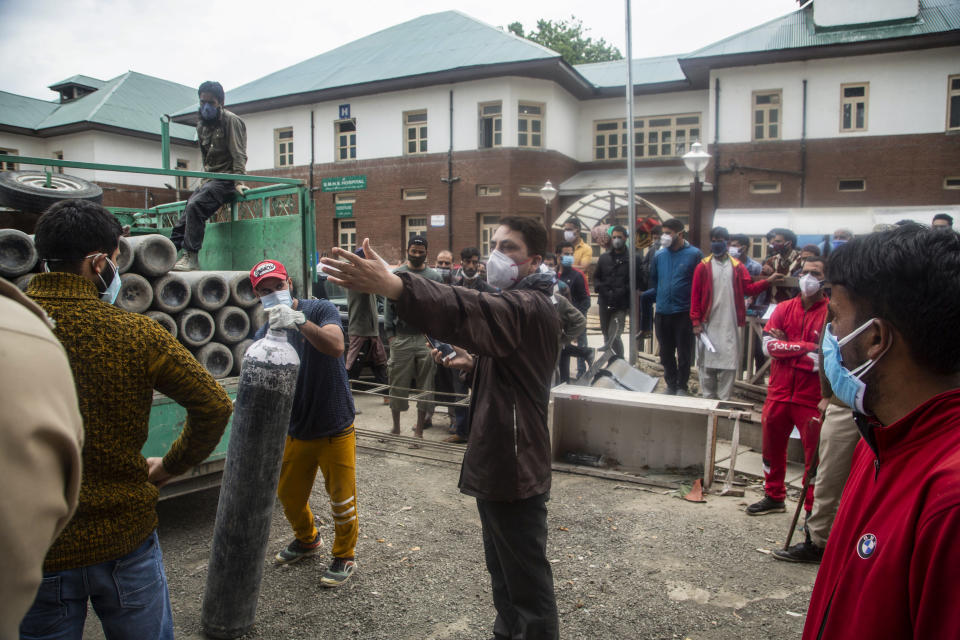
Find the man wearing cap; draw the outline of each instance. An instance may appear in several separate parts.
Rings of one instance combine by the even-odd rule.
[[[198,95],[200,101],[197,131],[204,171],[214,173],[244,174],[247,156],[245,123],[237,116],[223,107],[225,96],[222,85],[218,82],[206,81],[199,86]],[[231,180],[210,179],[205,181],[191,195],[181,216],[171,231],[171,239],[179,252],[182,248],[183,254],[171,270],[177,271],[190,271],[200,269],[198,255],[203,241],[206,221],[236,192],[243,194],[248,188],[241,183]]]
[[[347,581],[356,569],[355,552],[359,528],[356,504],[354,407],[343,357],[344,337],[338,309],[328,300],[292,298],[292,283],[283,265],[279,261],[263,260],[250,271],[251,284],[269,315],[269,323],[258,330],[255,337],[261,339],[268,329],[283,330],[300,357],[300,366],[278,487],[278,496],[295,535],[295,539],[275,556],[277,564],[289,564],[320,551],[322,541],[308,502],[318,469],[322,472],[329,497],[335,531],[332,551],[333,561],[319,580],[324,587],[336,587]]]
[[[391,386],[390,393],[390,404],[393,421],[392,434],[400,434],[400,414],[410,408],[407,399],[410,387],[423,391],[432,391],[435,365],[424,335],[417,329],[398,317],[395,302],[388,301],[385,311],[384,326],[390,349],[388,364],[388,374]],[[413,236],[408,243],[406,261],[392,272],[396,274],[409,272],[437,282],[442,282],[441,276],[433,269],[426,266],[428,244],[424,236]],[[429,402],[418,400],[417,419],[414,431],[417,438],[422,438],[422,432],[430,406]]]

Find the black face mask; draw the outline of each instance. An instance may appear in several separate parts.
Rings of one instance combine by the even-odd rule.
[[[425,255],[418,255],[416,256],[408,253],[407,259],[411,266],[418,268],[422,266],[425,263],[426,257]]]

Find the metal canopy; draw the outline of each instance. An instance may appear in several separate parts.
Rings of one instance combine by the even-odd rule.
[[[628,208],[629,198],[626,190],[610,189],[588,194],[570,205],[560,214],[551,227],[555,229],[562,229],[565,222],[571,218],[576,218],[589,227],[596,225],[613,211]],[[674,217],[667,211],[638,195],[634,195],[635,205],[648,207],[653,210],[662,222]]]

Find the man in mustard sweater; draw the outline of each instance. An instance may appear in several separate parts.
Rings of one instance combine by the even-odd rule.
[[[158,486],[204,460],[218,444],[233,409],[228,395],[182,345],[150,318],[113,307],[121,278],[116,267],[121,229],[117,220],[101,206],[86,201],[68,200],[53,205],[37,222],[35,244],[48,273],[37,274],[26,291],[55,321],[54,332],[66,350],[74,376],[85,435],[79,504],[75,515],[51,547],[45,559],[43,581],[34,604],[20,625],[22,638],[81,638],[89,599],[108,638],[173,639],[171,607],[156,530]],[[160,391],[188,409],[183,431],[164,457],[145,459],[140,452],[148,436],[148,423],[154,389]]]

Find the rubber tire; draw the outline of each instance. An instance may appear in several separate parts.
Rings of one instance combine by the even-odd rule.
[[[39,171],[8,171],[0,173],[0,204],[23,212],[43,212],[54,203],[68,199],[78,199],[101,203],[103,198],[103,191],[98,185],[80,178],[66,174],[52,173],[53,183],[59,183],[59,188],[47,188],[43,186],[46,174]]]

